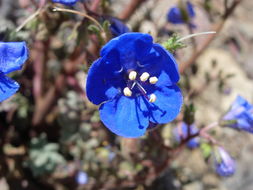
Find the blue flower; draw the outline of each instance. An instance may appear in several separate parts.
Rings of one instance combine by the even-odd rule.
[[[193,135],[197,133],[198,131],[197,126],[196,128],[195,124],[190,125],[190,126],[185,123],[185,122],[181,122],[179,127],[175,128],[173,132],[174,132],[175,140],[180,143],[182,140],[187,138],[188,136],[188,127],[190,131],[189,130],[189,135]],[[188,140],[187,146],[192,149],[198,147],[199,145],[199,139],[200,138],[196,137],[194,138],[189,141]]]
[[[76,176],[76,182],[80,185],[84,185],[88,183],[88,177],[87,173],[83,172],[84,171],[79,171]]]
[[[231,157],[223,148],[219,147],[218,148],[218,154],[216,155],[215,164],[216,169],[216,173],[221,176],[226,177],[233,175],[235,172],[235,162]]]
[[[126,137],[138,137],[144,134],[150,122],[155,123],[166,123],[172,121],[179,113],[182,103],[182,95],[177,85],[179,78],[178,66],[173,56],[160,45],[152,42],[153,40],[149,34],[135,33],[126,33],[109,41],[102,49],[100,53],[101,57],[93,63],[88,73],[86,89],[88,99],[95,104],[101,104],[99,109],[102,122],[113,132],[118,135]]]
[[[226,121],[233,121],[231,122],[226,122],[228,123],[224,125],[241,130],[247,131],[248,132],[253,133],[253,106],[249,103],[242,97],[241,96],[237,96],[236,100],[233,103],[230,109],[222,119]]]
[[[56,3],[60,3],[66,5],[73,5],[79,0],[52,0],[52,2]]]
[[[110,26],[110,30],[114,38],[115,37],[116,37],[125,33],[126,33],[130,32],[129,28],[121,21],[118,19],[113,17],[109,17],[106,19],[108,19],[111,25]]]
[[[170,22],[174,24],[182,24],[189,23],[189,19],[195,17],[195,12],[193,6],[190,2],[189,3],[187,0],[185,9],[180,7],[175,6],[170,9],[167,15],[167,19],[169,23]],[[184,15],[185,12],[188,15]]]
[[[8,98],[14,94],[19,88],[19,84],[15,81],[6,76],[6,74],[7,74],[14,71],[19,70],[23,67],[22,66],[27,59],[28,57],[28,50],[26,46],[25,42],[0,42],[0,102]]]

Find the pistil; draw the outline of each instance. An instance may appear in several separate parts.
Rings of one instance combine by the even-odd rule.
[[[145,89],[137,82],[136,83],[136,84],[139,90],[144,97],[148,100],[149,100],[149,96],[148,98],[147,93]]]
[[[136,83],[137,85],[139,90],[143,93],[146,94],[147,93],[145,89],[137,82]]]

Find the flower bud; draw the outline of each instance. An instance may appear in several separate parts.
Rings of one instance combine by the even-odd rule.
[[[215,155],[215,161],[216,173],[221,176],[226,177],[233,175],[235,171],[235,162],[231,157],[222,147],[218,147],[217,155]]]

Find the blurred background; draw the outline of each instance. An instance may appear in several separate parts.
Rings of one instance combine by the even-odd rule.
[[[167,12],[180,1],[172,0],[83,0],[70,7],[44,0],[0,0],[0,41],[26,41],[29,48],[29,59],[21,70],[8,75],[20,83],[21,88],[18,93],[0,104],[0,190],[69,190],[80,189],[155,190],[252,190],[253,186],[253,135],[227,128],[217,127],[211,133],[237,161],[235,174],[228,178],[220,177],[215,173],[211,151],[211,146],[203,139],[197,149],[179,148],[172,131],[184,117],[182,112],[174,122],[159,127],[138,139],[128,139],[117,136],[109,131],[100,121],[98,107],[89,102],[86,96],[85,87],[88,68],[99,56],[99,50],[105,43],[93,23],[79,15],[62,12],[52,12],[54,6],[76,10],[88,14],[102,24],[107,20],[113,25],[112,17],[119,19],[128,27],[130,31],[148,33],[152,35],[156,43],[163,43],[174,33],[184,36],[194,33],[217,30],[216,37],[212,39],[208,34],[184,41],[188,46],[175,52],[175,56],[180,68],[184,67],[179,85],[184,93],[185,105],[194,105],[196,111],[194,117],[196,126],[200,128],[218,120],[228,109],[232,102],[238,94],[253,102],[253,11],[253,1],[223,0],[191,0],[196,16],[190,20],[194,27],[190,27],[186,24],[174,24],[167,21]],[[230,7],[236,1],[241,2],[227,15],[226,5]],[[108,38],[113,38],[112,29],[108,28]],[[163,147],[172,147],[172,151]]]

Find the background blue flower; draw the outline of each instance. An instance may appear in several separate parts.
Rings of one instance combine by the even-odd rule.
[[[110,30],[114,38],[115,37],[116,37],[122,34],[130,32],[130,29],[120,20],[114,17],[106,17],[107,21],[108,19],[111,25],[110,26]]]
[[[21,69],[23,64],[27,60],[28,56],[28,50],[26,46],[25,42],[0,42],[0,102],[6,99],[15,93],[19,88],[19,84],[5,75],[9,73],[20,69]]]
[[[195,125],[195,124],[190,125],[190,126],[185,123],[186,122],[181,122],[180,126],[176,128],[175,128],[173,132],[174,132],[175,140],[180,143],[183,139],[187,138],[188,134],[188,127],[190,131],[189,135],[193,135],[197,133],[198,132],[198,128]],[[199,139],[200,138],[196,137],[192,139],[187,143],[187,145],[188,147],[193,149],[194,148],[198,147],[199,145]]]
[[[66,5],[73,5],[79,0],[52,0],[52,2],[56,3],[60,3]]]
[[[86,172],[80,171],[79,171],[76,176],[76,182],[81,185],[84,185],[88,183],[88,176]]]
[[[223,148],[219,147],[218,148],[218,154],[216,156],[215,162],[216,172],[218,175],[226,177],[233,175],[235,172],[235,162],[231,157]]]
[[[150,122],[155,123],[166,123],[172,121],[179,113],[182,103],[182,96],[180,90],[176,84],[179,79],[179,74],[177,65],[173,56],[158,44],[154,44],[151,36],[147,34],[137,33],[126,33],[108,42],[101,50],[101,57],[93,63],[88,73],[86,90],[88,99],[95,104],[102,104],[100,107],[100,116],[103,123],[113,132],[118,135],[126,137],[138,137],[144,134]]]
[[[236,100],[232,103],[232,105],[230,109],[222,119],[225,120],[234,120],[234,122],[228,123],[227,126],[242,130],[252,133],[253,133],[253,106],[249,103],[242,97],[241,96],[237,96]]]
[[[188,22],[190,21],[186,19],[189,19],[195,17],[195,12],[193,6],[190,2],[187,1],[186,4],[186,10],[184,10],[187,15],[183,15],[181,8],[177,7],[179,6],[172,7],[169,11],[167,15],[167,19],[169,23],[170,22],[174,24],[183,24]]]

